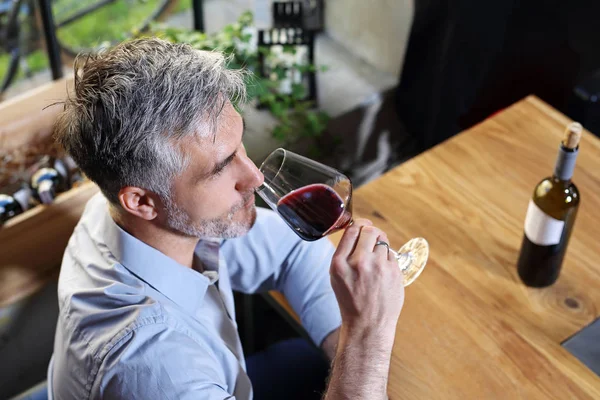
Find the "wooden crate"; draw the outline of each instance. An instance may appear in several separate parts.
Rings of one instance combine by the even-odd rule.
[[[37,206],[10,220],[0,230],[0,307],[22,299],[40,288],[57,274],[65,247],[88,199],[99,191],[97,186],[91,183],[86,183],[58,196],[53,204]],[[52,132],[52,126],[63,105],[59,104],[43,109],[51,104],[64,100],[68,90],[72,90],[72,79],[61,79],[27,92],[15,98],[0,103],[0,149],[9,150],[48,140]]]

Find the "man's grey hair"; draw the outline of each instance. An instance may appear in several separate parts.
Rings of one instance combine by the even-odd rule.
[[[76,162],[89,179],[95,182],[112,204],[119,205],[118,194],[122,187],[135,186],[149,190],[166,199],[170,194],[173,177],[182,172],[189,161],[181,148],[181,139],[195,135],[202,137],[215,134],[218,117],[227,101],[237,102],[245,99],[244,71],[227,69],[228,59],[218,52],[199,51],[186,44],[175,44],[156,38],[145,38],[124,42],[111,49],[93,55],[79,56],[75,63],[74,95],[69,96],[55,126],[55,137]]]

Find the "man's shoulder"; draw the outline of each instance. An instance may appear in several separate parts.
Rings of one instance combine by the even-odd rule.
[[[117,374],[119,380],[135,379],[140,369],[150,369],[154,363],[158,369],[170,357],[182,358],[186,354],[211,358],[209,348],[188,330],[169,309],[159,302],[147,300],[139,304],[122,305],[101,310],[97,307],[80,318],[77,313],[61,314],[57,325],[52,375],[55,394],[66,393],[81,393],[84,398],[94,398],[94,393],[98,393],[111,377]]]
[[[93,362],[103,359],[106,354],[117,349],[125,343],[144,342],[150,336],[143,332],[156,331],[168,331],[194,337],[189,328],[189,322],[178,307],[170,302],[166,297],[133,274],[120,263],[107,260],[103,262],[95,257],[95,265],[77,262],[66,263],[59,279],[58,295],[59,303],[59,315],[56,332],[55,353],[62,345],[78,359]]]
[[[122,297],[102,293],[108,288],[95,288],[87,287],[65,293],[59,291],[61,303],[57,325],[55,346],[67,346],[64,350],[74,353],[77,359],[91,361],[100,359],[126,336],[133,334],[143,327],[155,324],[162,325],[174,324],[160,302],[146,296],[141,292],[135,292],[128,288],[116,289],[122,291]],[[117,287],[123,285],[118,282],[111,283]]]

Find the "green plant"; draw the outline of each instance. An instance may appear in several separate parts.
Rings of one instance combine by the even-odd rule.
[[[100,9],[58,30],[57,34],[61,43],[75,49],[85,49],[98,47],[103,44],[124,40],[128,37],[127,32],[134,31],[143,20],[157,7],[159,0],[132,1],[120,0],[105,5]],[[55,21],[61,21],[71,16],[85,7],[98,2],[94,0],[53,0],[52,5]],[[44,47],[32,52],[26,51],[24,56],[31,73],[36,73],[48,68],[47,56]],[[0,79],[5,76],[9,63],[10,55],[0,52]],[[179,0],[173,12],[175,14],[186,11],[191,8],[191,0]],[[21,31],[31,29],[34,19],[24,19],[21,23]],[[18,80],[25,77],[24,70],[20,68],[16,78]]]
[[[131,1],[119,0],[104,6],[99,9],[80,18],[68,25],[57,30],[57,37],[62,44],[76,50],[82,50],[100,47],[106,43],[113,43],[127,39],[127,33],[136,31],[145,19],[159,6],[160,0]],[[54,0],[52,4],[55,20],[60,22],[80,11],[86,7],[99,2],[95,0]],[[189,1],[181,1],[184,7]],[[180,6],[176,11],[184,9]]]
[[[250,11],[243,13],[237,22],[226,26],[219,32],[210,34],[157,25],[152,28],[150,34],[178,43],[187,43],[199,50],[219,50],[229,57],[228,67],[233,69],[244,68],[250,72],[246,78],[246,85],[249,101],[268,109],[277,121],[277,125],[273,128],[272,135],[285,146],[294,143],[303,138],[316,138],[324,131],[329,118],[326,113],[315,109],[312,101],[305,100],[306,92],[303,84],[291,83],[289,93],[282,92],[280,88],[288,73],[303,73],[316,70],[316,65],[289,63],[283,57],[267,48],[257,48],[253,41],[252,27],[254,18]],[[261,77],[257,72],[259,68],[259,51],[264,53],[265,61],[271,72],[268,77]],[[283,46],[282,54],[295,54],[296,48],[292,46]]]
[[[49,66],[46,58],[46,54],[44,50],[35,50],[29,54],[24,57],[30,72],[32,73],[36,73],[45,69]],[[10,55],[3,53],[0,56],[0,78],[3,78],[7,72],[10,59]],[[19,80],[25,77],[25,73],[23,68],[19,68],[17,73],[16,80]]]

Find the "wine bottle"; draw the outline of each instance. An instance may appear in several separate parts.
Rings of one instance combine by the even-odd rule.
[[[535,188],[527,210],[522,245],[518,263],[518,273],[521,279],[527,286],[536,287],[545,287],[553,284],[558,278],[574,224],[580,200],[580,195],[577,188],[571,180],[579,148],[579,144],[583,127],[577,122],[568,125],[564,138],[560,145],[553,175],[542,180]]]
[[[0,194],[0,225],[2,225],[11,218],[22,213],[29,208],[32,191],[27,185],[23,184],[16,187],[3,188],[4,194]]]
[[[46,161],[38,165],[38,168],[31,177],[31,186],[34,191],[34,196],[41,204],[51,204],[54,200],[57,194],[67,190],[68,188],[68,172],[64,163],[57,159],[52,159],[48,157]]]
[[[86,179],[76,163],[73,158],[67,155],[62,158],[62,160],[68,171],[68,183],[71,188],[77,187],[84,183]]]

